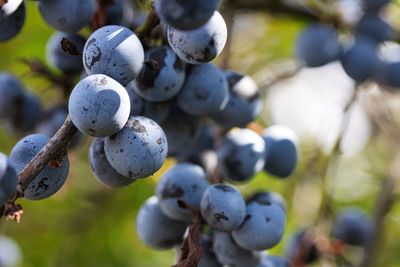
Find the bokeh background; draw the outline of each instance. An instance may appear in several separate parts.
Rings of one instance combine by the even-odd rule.
[[[254,178],[249,184],[237,186],[246,195],[261,189],[280,192],[286,200],[288,207],[288,222],[284,240],[270,253],[282,255],[286,241],[296,230],[315,225],[328,235],[331,222],[337,212],[344,207],[357,206],[372,214],[380,191],[382,179],[391,174],[394,160],[399,151],[400,101],[398,93],[381,90],[372,84],[366,84],[354,94],[354,84],[343,72],[337,62],[321,68],[299,70],[293,54],[293,48],[296,37],[309,21],[300,17],[265,12],[261,9],[246,9],[234,10],[225,5],[222,10],[225,18],[232,23],[231,44],[229,55],[229,68],[251,75],[259,84],[265,100],[264,110],[257,122],[266,127],[275,123],[286,124],[301,136],[300,162],[296,172],[287,180],[280,180],[263,173]],[[0,223],[0,234],[12,237],[20,246],[22,258],[20,266],[29,267],[91,267],[126,266],[139,267],[172,266],[175,256],[174,251],[154,251],[147,247],[139,240],[135,230],[135,218],[140,205],[153,194],[159,175],[174,162],[170,161],[157,174],[123,189],[109,189],[97,182],[90,170],[88,159],[89,137],[81,146],[70,153],[70,174],[66,184],[58,193],[49,199],[38,201],[20,201],[24,208],[24,215],[20,224],[2,219]],[[41,19],[34,1],[27,1],[28,17],[22,32],[13,40],[0,44],[0,71],[9,71],[20,77],[27,87],[41,97],[45,106],[49,107],[58,101],[58,91],[42,78],[33,76],[19,58],[36,58],[45,61],[45,45],[53,30]],[[400,267],[400,207],[396,202],[385,219],[383,237],[377,251],[374,266]],[[11,136],[0,126],[0,151],[8,154],[20,137]],[[357,16],[357,0],[339,1],[350,20]],[[389,8],[387,17],[395,23],[400,8],[396,0]],[[351,249],[346,256],[356,263],[363,253],[357,249]],[[343,110],[352,98],[352,103],[346,116]],[[343,132],[341,126],[347,117],[348,121]],[[400,49],[395,46],[394,50],[400,57]],[[339,135],[342,135],[340,145],[336,146]],[[220,57],[215,63],[221,64]]]

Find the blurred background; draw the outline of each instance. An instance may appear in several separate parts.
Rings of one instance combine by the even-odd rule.
[[[285,243],[289,236],[299,229],[316,225],[319,230],[328,234],[331,221],[339,210],[345,207],[358,206],[372,215],[382,187],[382,180],[393,173],[397,166],[394,162],[399,151],[400,131],[400,100],[398,92],[383,90],[374,84],[365,84],[355,92],[355,84],[343,71],[339,63],[335,62],[320,68],[300,68],[294,57],[293,51],[296,37],[313,18],[300,13],[289,14],[275,11],[273,1],[237,1],[222,6],[222,13],[230,28],[230,43],[225,50],[215,63],[228,65],[230,69],[251,75],[258,83],[264,97],[264,109],[257,122],[262,125],[285,124],[298,133],[301,139],[300,162],[295,173],[289,179],[280,180],[263,173],[254,178],[249,184],[238,186],[245,196],[258,189],[277,191],[283,195],[288,205],[288,223],[284,240],[270,252],[282,256]],[[160,174],[173,163],[168,162],[158,174],[122,189],[109,189],[98,182],[91,173],[88,161],[88,147],[91,139],[86,138],[85,142],[70,153],[70,174],[65,186],[51,198],[35,202],[23,200],[18,201],[25,207],[21,224],[0,220],[0,235],[11,237],[21,249],[15,256],[17,266],[32,267],[126,266],[139,267],[170,266],[174,261],[175,251],[155,251],[147,247],[139,240],[135,230],[135,218],[140,205],[153,193]],[[44,106],[49,107],[58,101],[59,92],[46,80],[32,74],[27,66],[21,63],[20,58],[36,58],[45,62],[45,45],[53,31],[42,19],[34,1],[26,1],[28,17],[22,32],[15,38],[0,45],[0,71],[7,71],[17,75],[30,90],[41,97]],[[400,267],[400,206],[395,202],[384,221],[383,236],[377,249],[374,266]],[[344,19],[355,22],[360,14],[359,4],[356,0],[326,1],[342,11]],[[9,134],[4,128],[0,127],[0,151],[8,154],[20,137]],[[385,11],[393,26],[397,27],[400,10],[399,1],[394,1]],[[144,1],[138,5],[135,16],[142,17],[150,3]],[[359,249],[349,250],[348,258],[357,262],[362,253]],[[400,56],[400,48],[395,45],[394,53]],[[316,1],[305,1],[309,4]]]

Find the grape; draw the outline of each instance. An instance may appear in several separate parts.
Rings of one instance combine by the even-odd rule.
[[[60,31],[67,32],[77,32],[89,24],[94,16],[96,9],[96,0],[40,0],[38,2],[39,10],[44,20],[52,27]]]
[[[43,114],[42,105],[39,98],[35,95],[29,92],[25,92],[22,98],[17,101],[17,106],[18,110],[6,121],[6,127],[8,131],[17,135],[27,133],[33,130],[40,121]]]
[[[181,152],[176,155],[177,160],[186,161],[197,164],[203,167],[204,163],[204,159],[205,153],[211,151],[214,147],[214,138],[215,134],[214,132],[214,128],[210,125],[206,123],[199,123],[194,132],[195,134],[192,138],[189,134],[188,136],[187,144],[183,144],[180,150]],[[180,131],[177,131],[177,135],[179,135]],[[175,129],[174,126],[170,128]],[[167,135],[168,138],[168,132]]]
[[[17,182],[17,175],[16,171],[14,167],[6,155],[0,152],[0,206],[2,206],[6,200],[10,199],[12,197],[16,190]]]
[[[25,90],[24,86],[21,83],[16,77],[11,74],[4,72],[0,72],[0,119],[8,118],[14,115],[18,109],[18,103],[23,97]]]
[[[130,105],[129,96],[124,87],[110,77],[99,74],[86,77],[77,84],[70,95],[69,104],[69,112],[74,125],[82,132],[92,136],[101,137],[110,136],[116,133],[122,129],[126,123],[128,119],[130,111]]]
[[[282,238],[285,229],[286,217],[284,212],[281,207],[272,203],[268,205],[255,202],[247,204],[246,211],[246,216],[244,221],[240,228],[232,232],[233,240],[241,247],[248,250],[263,250],[271,248],[278,244]]]
[[[274,125],[267,128],[264,132],[262,136],[265,142],[265,149],[266,153],[264,170],[273,175],[278,177],[283,178],[290,176],[296,168],[298,161],[298,139],[297,134],[287,127],[282,125]]]
[[[380,43],[389,40],[393,40],[395,37],[395,32],[393,28],[379,17],[378,14],[365,14],[358,23],[356,27],[356,36],[368,39],[376,43]]]
[[[229,179],[236,181],[245,181],[251,178],[252,176],[261,171],[264,165],[265,151],[265,144],[263,139],[253,131],[248,129],[239,129],[229,132],[218,150],[218,164],[223,177]]]
[[[0,266],[3,267],[13,267],[22,266],[22,255],[21,250],[17,243],[12,239],[3,235],[0,235]]]
[[[217,112],[223,109],[227,105],[229,97],[229,91],[227,82],[221,70],[212,64],[201,64],[203,65],[192,66],[188,73],[185,84],[184,85],[177,97],[179,107],[185,112],[194,116],[200,116]]]
[[[308,230],[301,230],[292,235],[291,238],[287,241],[285,249],[286,256],[292,261],[294,260],[298,260],[305,263],[313,263],[319,258],[320,254],[319,250],[314,242],[310,240],[310,237],[313,238],[313,233]],[[298,259],[299,255],[301,257]],[[301,253],[298,252],[301,251]]]
[[[229,100],[225,108],[211,115],[212,119],[224,128],[240,127],[244,127],[258,116],[261,111],[261,103],[259,90],[255,82],[251,77],[242,75],[232,71],[226,71],[224,73],[229,85]]]
[[[218,8],[222,0],[210,0],[206,1],[200,0],[185,1],[179,0],[155,0],[155,8],[162,21],[166,22],[169,25],[177,29],[184,30],[192,30],[200,27],[206,23],[211,18],[214,13]]]
[[[83,55],[83,62],[85,69],[88,74],[104,74],[114,79],[125,86],[135,78],[137,77],[142,69],[144,60],[144,51],[141,42],[134,33],[126,27],[112,25],[110,26],[105,26],[92,33],[85,44]]]
[[[375,45],[368,39],[359,38],[350,46],[346,49],[340,61],[344,70],[347,74],[351,78],[358,82],[362,82],[370,78],[374,74],[377,69],[379,65],[379,61]]]
[[[222,267],[219,263],[212,248],[213,244],[209,239],[208,237],[203,234],[203,235],[200,236],[200,242],[202,249],[202,254],[199,262],[197,266],[198,267]]]
[[[145,55],[145,60],[150,63],[145,65],[140,75],[133,82],[132,88],[144,99],[151,102],[160,102],[165,101],[175,96],[179,91],[183,85],[185,78],[185,72],[184,65],[178,57],[173,52],[169,47],[165,46],[155,47],[147,51]]]
[[[63,185],[68,175],[69,165],[68,157],[66,155],[56,164],[50,164],[44,168],[30,184],[24,193],[24,197],[30,200],[38,200],[47,198],[56,193]],[[25,137],[18,142],[11,151],[10,159],[16,168],[17,172],[21,172],[25,167],[48,142],[50,137],[40,134],[34,134]]]
[[[147,245],[152,247],[156,249],[169,249],[176,245],[180,244],[182,240],[187,227],[186,223],[174,221],[165,216],[161,211],[159,202],[155,196],[153,196],[146,201],[141,207],[137,216],[137,232],[141,240]]]
[[[213,246],[214,252],[217,258],[221,265],[226,265],[232,267],[244,267],[242,266],[251,267],[255,267],[259,264],[260,260],[260,255],[257,253],[243,249],[236,244],[229,233],[214,231]]]
[[[269,192],[262,191],[255,193],[250,196],[247,201],[247,203],[257,202],[257,203],[266,205],[273,204],[277,205],[282,208],[283,211],[286,212],[286,203],[282,196],[279,193],[275,192]]]
[[[51,36],[47,43],[46,48],[46,57],[48,62],[63,72],[69,74],[75,74],[79,73],[83,70],[83,66],[81,56],[77,55],[71,55],[64,51],[61,44],[62,39],[65,38],[72,42],[77,48],[77,52],[82,53],[85,43],[85,39],[78,34],[70,33],[57,32]]]
[[[232,186],[223,184],[216,184],[208,187],[203,194],[200,204],[202,217],[206,221],[208,225],[217,230],[225,232],[230,232],[239,228],[245,218],[246,212],[246,205],[240,192]]]
[[[144,178],[152,175],[161,168],[166,159],[168,151],[168,146],[166,137],[162,129],[152,120],[145,117],[137,116],[131,116],[122,130],[115,134],[105,139],[105,148],[106,156],[111,166],[118,172],[124,176],[133,179]]]
[[[0,41],[6,41],[12,38],[20,32],[24,24],[26,16],[26,10],[24,1],[20,0],[15,0],[13,1],[9,1],[3,5],[0,9]]]
[[[381,8],[391,2],[389,1],[391,0],[363,0],[364,8],[368,11],[377,11]]]
[[[133,24],[134,20],[134,11],[132,3],[130,0],[114,0],[112,4],[109,6],[107,6],[106,24],[109,25],[119,25],[124,26],[129,28]]]
[[[262,259],[261,263],[256,267],[289,267],[291,266],[287,259],[283,258],[284,257],[269,255],[265,255]]]
[[[319,67],[339,59],[342,51],[342,48],[337,38],[337,35],[335,29],[327,25],[315,24],[310,26],[305,30],[301,33],[297,39],[295,49],[297,55],[304,64],[309,67]]]
[[[36,127],[36,132],[42,134],[46,135],[50,137],[54,136],[57,131],[61,128],[65,121],[68,115],[68,108],[63,105],[57,105],[48,110],[44,115],[40,123]],[[76,147],[82,141],[84,137],[82,133],[78,131],[70,141],[69,148]]]
[[[160,202],[160,206],[165,215],[172,219],[180,221],[190,221],[192,213],[190,209],[200,210],[200,203],[202,196],[208,185],[206,174],[200,166],[188,163],[179,163],[163,174],[157,186],[156,193]],[[181,206],[183,204],[188,207]]]
[[[209,21],[204,25],[196,29],[188,31],[182,31],[168,26],[168,41],[173,51],[184,61],[191,64],[198,64],[210,62],[220,54],[224,47],[227,39],[227,28],[224,19],[218,11],[215,11]]]
[[[348,208],[343,210],[336,218],[334,223],[332,227],[332,236],[344,242],[344,243],[356,246],[363,246],[367,244],[373,234],[372,223],[371,218],[364,212],[357,208]]]
[[[193,144],[198,132],[199,122],[198,118],[185,114],[180,110],[174,107],[168,117],[162,125],[162,126],[165,131],[168,141],[168,153],[169,155],[180,159],[185,157],[191,150],[187,149]]]
[[[136,180],[125,177],[120,174],[111,166],[106,157],[104,149],[104,138],[94,138],[89,149],[89,160],[92,172],[97,179],[99,181],[105,185],[111,187],[119,187],[126,186],[130,184]]]

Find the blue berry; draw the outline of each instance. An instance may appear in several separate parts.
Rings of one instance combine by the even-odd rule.
[[[123,26],[128,27],[132,26],[134,22],[134,17],[135,17],[133,8],[132,1],[128,0],[114,0],[112,4],[109,6],[107,6],[106,23],[108,25],[119,25]]]
[[[16,190],[17,184],[17,175],[16,171],[14,167],[6,155],[0,152],[0,206],[2,206],[6,200],[10,199],[12,197]]]
[[[234,267],[244,267],[242,266],[251,267],[255,267],[259,264],[260,260],[260,256],[258,253],[246,250],[238,246],[229,233],[214,231],[213,240],[213,246],[214,252],[220,264]]]
[[[362,38],[357,38],[354,43],[345,49],[344,53],[340,61],[344,70],[348,76],[357,82],[362,82],[372,77],[376,71],[379,66],[379,59],[377,54],[376,47],[374,43],[368,39]]]
[[[133,179],[144,178],[152,175],[161,168],[166,159],[168,151],[168,146],[166,137],[159,125],[152,120],[145,117],[137,116],[132,116],[121,131],[105,139],[105,148],[106,156],[111,166],[118,172],[124,176]]]
[[[90,35],[85,45],[83,55],[83,63],[86,71],[89,75],[94,74],[104,74],[114,79],[125,86],[130,82],[137,77],[142,69],[144,60],[144,51],[141,43],[137,36],[132,31],[127,28],[122,26],[111,25],[100,28]]]
[[[103,137],[113,135],[122,129],[126,123],[128,119],[130,111],[130,106],[129,95],[123,86],[108,76],[98,74],[89,76],[80,81],[75,87],[72,92],[69,101],[69,112],[74,125],[83,133],[98,137]]]
[[[202,217],[206,221],[208,225],[217,230],[225,232],[230,232],[239,228],[245,218],[246,212],[246,204],[240,192],[232,186],[223,184],[216,184],[208,187],[203,194],[200,205]]]
[[[229,85],[229,89],[230,93],[228,102],[225,108],[215,113],[211,114],[212,119],[218,123],[221,126],[225,128],[240,127],[244,127],[258,116],[262,109],[260,95],[256,82],[251,77],[242,75],[232,71],[227,71],[224,73]]]
[[[200,116],[214,113],[224,109],[228,102],[229,94],[228,84],[224,76],[222,71],[212,64],[204,64],[200,65],[192,66],[188,72],[186,81],[177,97],[179,107],[185,112],[194,116]]]
[[[375,76],[375,81],[376,81],[382,85],[392,88],[399,88],[400,86],[400,76],[398,75],[400,71],[400,62],[382,62],[380,66],[377,70]]]
[[[141,240],[147,245],[156,249],[169,249],[180,244],[187,227],[187,223],[179,222],[170,219],[163,214],[160,208],[159,202],[156,197],[153,196],[146,201],[141,207],[137,216],[136,223],[136,230]]]
[[[298,161],[298,138],[296,133],[289,128],[285,126],[281,125],[274,125],[267,128],[264,132],[262,136],[265,142],[265,163],[264,170],[273,175],[281,178],[285,178],[291,175],[294,171],[297,165]]]
[[[240,228],[232,232],[233,240],[241,247],[248,250],[263,250],[272,248],[279,243],[282,238],[285,229],[286,219],[285,213],[280,206],[274,204],[266,205],[255,202],[247,204],[246,212],[246,216],[244,221]]]
[[[19,101],[23,98],[25,91],[24,87],[18,78],[9,73],[5,72],[1,72],[0,75],[0,119],[3,119],[11,117],[16,113],[19,107]]]
[[[38,200],[47,198],[56,193],[63,185],[68,175],[69,165],[68,157],[66,155],[56,164],[50,164],[44,168],[30,184],[24,193],[24,197],[30,200]],[[16,144],[12,150],[10,158],[17,172],[21,172],[25,167],[40,151],[49,141],[49,137],[41,134],[34,134],[25,137]]]
[[[157,186],[156,194],[160,202],[160,205],[162,210],[166,216],[172,219],[182,221],[190,221],[192,214],[191,209],[200,210],[200,203],[202,196],[208,185],[206,174],[200,166],[188,163],[179,163],[163,174]]]
[[[96,0],[56,0],[58,1],[50,0],[39,0],[38,3],[40,12],[44,20],[52,27],[60,31],[67,32],[77,32],[89,24],[92,20],[95,14],[96,8]]]
[[[199,262],[197,266],[198,267],[223,267],[219,263],[214,252],[212,247],[213,245],[212,241],[206,235],[202,234],[200,237],[200,242],[202,249],[202,254]]]
[[[262,170],[265,162],[265,144],[263,139],[253,131],[248,129],[235,129],[228,133],[222,144],[218,149],[218,165],[223,177],[229,179],[236,181],[244,181],[248,180],[253,176]]]
[[[26,17],[26,13],[25,2],[21,0],[15,0],[13,1],[9,1],[3,5],[0,9],[0,42],[9,40],[18,34],[21,30],[24,24]]]
[[[348,208],[343,210],[336,218],[333,224],[332,229],[332,236],[344,242],[344,243],[356,246],[362,246],[366,245],[368,241],[371,238],[373,229],[372,228],[372,221],[370,217],[364,212],[357,208]]]
[[[111,166],[106,157],[104,149],[104,138],[95,138],[90,146],[89,151],[89,160],[92,171],[94,175],[97,179],[99,181],[105,185],[111,187],[119,187],[126,186],[130,184],[136,180],[125,177],[120,174]]]
[[[51,36],[47,43],[46,48],[46,57],[48,62],[63,72],[69,74],[73,74],[80,73],[83,69],[82,59],[80,55],[72,55],[63,50],[61,43],[64,38],[72,42],[76,47],[78,53],[82,53],[85,43],[85,39],[78,34],[70,33],[57,32]]]
[[[342,48],[337,38],[337,35],[335,29],[327,25],[316,24],[310,26],[299,35],[296,42],[296,53],[299,58],[306,66],[311,67],[319,67],[339,59],[342,51]]]
[[[291,265],[287,259],[283,257],[271,255],[266,254],[268,255],[263,256],[261,262],[257,267],[290,267]]]
[[[177,29],[184,30],[192,30],[200,27],[206,23],[211,17],[218,8],[222,0],[210,0],[206,1],[198,0],[187,1],[173,0],[155,0],[155,6],[156,10],[162,21],[173,27]]]
[[[364,7],[367,11],[371,11],[374,12],[379,11],[381,8],[390,3],[390,0],[363,0]]]
[[[182,87],[185,80],[185,70],[184,65],[169,47],[165,46],[158,47],[155,47],[147,51],[145,55],[145,59],[147,63],[138,77],[132,82],[134,90],[144,99],[151,102],[160,102],[165,101],[175,96]]]
[[[356,36],[368,39],[376,43],[380,43],[389,40],[393,40],[395,37],[395,32],[393,28],[388,24],[380,18],[378,14],[370,14],[366,13],[361,19],[358,23],[356,27]]]
[[[220,54],[224,47],[227,39],[227,28],[224,19],[218,11],[215,11],[209,21],[204,25],[196,29],[187,31],[186,30],[182,31],[168,26],[168,41],[173,51],[184,61],[191,64],[198,64],[210,62]]]
[[[315,235],[313,231],[306,229],[302,229],[293,234],[289,239],[286,244],[285,251],[287,258],[291,261],[300,261],[304,263],[309,264],[315,262],[320,256],[320,252],[316,245],[315,240]]]

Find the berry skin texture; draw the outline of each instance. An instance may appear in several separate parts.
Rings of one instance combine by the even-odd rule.
[[[181,31],[168,26],[168,41],[173,51],[184,61],[191,64],[200,64],[210,62],[220,54],[224,47],[227,39],[227,28],[224,19],[218,11],[215,11],[213,15],[206,24],[197,29],[188,31]]]
[[[377,70],[380,64],[379,59],[377,53],[375,44],[368,39],[359,38],[351,45],[346,49],[340,61],[344,70],[348,76],[357,82],[362,82],[372,77]]]
[[[194,66],[192,66],[187,75],[186,81],[177,97],[178,103],[178,107],[188,114],[194,116],[200,116],[215,113],[225,108],[228,102],[229,94],[228,84],[221,70],[211,63]]]
[[[285,178],[291,175],[294,171],[297,165],[298,161],[298,138],[296,133],[289,128],[285,126],[281,125],[274,125],[267,128],[264,132],[262,136],[265,142],[265,163],[264,170],[269,173],[273,175],[281,178]]]
[[[224,266],[241,267],[245,266],[248,267],[256,267],[260,261],[260,256],[258,253],[243,249],[237,245],[229,233],[214,231],[213,240],[213,249],[216,256],[220,264]]]
[[[94,16],[96,9],[96,0],[56,0],[58,1],[50,0],[39,0],[38,2],[39,10],[44,20],[52,27],[60,31],[67,32],[77,32],[89,24]]]
[[[0,152],[0,206],[4,204],[4,202],[12,197],[16,190],[17,184],[17,175],[16,171],[14,167],[6,155]]]
[[[21,0],[16,0],[12,1],[9,1],[0,8],[0,42],[9,40],[18,34],[21,30],[24,24],[26,17],[26,11],[25,2]]]
[[[253,202],[247,205],[246,212],[246,216],[244,221],[240,228],[232,232],[233,240],[241,247],[248,250],[254,250],[258,251],[272,248],[279,243],[282,238],[285,229],[286,219],[285,213],[282,208],[274,204],[269,205],[265,205]]]
[[[191,210],[187,206],[195,210],[200,210],[200,202],[204,192],[208,186],[207,178],[205,172],[200,166],[188,163],[179,163],[163,174],[157,186],[156,194],[160,202],[161,209],[166,216],[172,219],[180,221],[190,221],[192,214]]]
[[[144,60],[144,52],[143,47],[139,39],[132,31],[125,27],[121,26],[112,25],[100,28],[90,35],[85,45],[83,53],[83,64],[87,74],[104,74],[114,79],[125,86],[130,82],[137,77],[142,69]]]
[[[169,47],[165,46],[155,47],[149,50],[145,54],[145,60],[150,63],[144,65],[143,69],[139,76],[133,81],[134,85],[133,87],[140,96],[147,101],[154,102],[160,102],[168,100],[176,95],[182,87],[185,80],[185,70],[184,65]]]
[[[378,14],[370,14],[366,13],[361,19],[358,23],[356,27],[356,36],[368,39],[373,42],[377,44],[389,40],[393,40],[396,36],[394,29],[388,24],[380,18]]]
[[[339,59],[342,52],[342,48],[337,38],[337,35],[335,31],[332,27],[325,25],[316,24],[309,27],[301,33],[297,39],[295,48],[296,54],[301,61],[308,67],[319,67]]]
[[[161,168],[166,159],[168,151],[168,146],[166,137],[163,131],[159,125],[149,118],[138,116],[132,116],[121,131],[105,139],[105,150],[106,156],[111,166],[118,172],[124,176],[133,179],[145,178],[153,174]]]
[[[235,129],[228,133],[221,146],[217,149],[218,157],[218,165],[223,177],[235,181],[241,182],[249,180],[253,176],[262,170],[265,162],[265,142],[260,136],[253,131],[248,129]]]
[[[255,119],[261,113],[261,102],[259,90],[256,83],[251,77],[242,75],[232,71],[225,71],[224,74],[228,82],[230,91],[228,103],[225,108],[211,115],[212,119],[220,125],[225,128],[240,127],[244,127]]]
[[[398,88],[400,87],[400,76],[398,75],[400,71],[400,62],[382,62],[380,66],[377,70],[375,77],[374,76],[375,81],[387,87],[389,87],[389,89]]]
[[[246,213],[246,204],[240,192],[232,186],[223,184],[216,184],[208,187],[205,191],[201,200],[200,207],[201,215],[208,225],[217,230],[225,232],[230,232],[239,228],[244,220]]]
[[[57,32],[51,36],[47,43],[46,48],[46,57],[48,62],[63,72],[69,74],[75,74],[80,73],[83,69],[82,59],[80,55],[71,55],[64,51],[61,44],[62,39],[65,38],[72,42],[77,48],[77,52],[82,53],[85,43],[85,39],[79,35],[71,33]]]
[[[170,249],[174,246],[180,244],[187,227],[186,223],[174,221],[165,216],[162,212],[157,198],[153,196],[146,201],[141,207],[137,216],[136,223],[136,229],[140,239],[147,245],[156,249]]]
[[[155,8],[157,13],[160,17],[162,21],[174,28],[181,30],[192,30],[200,27],[204,25],[211,17],[218,8],[222,0],[210,0],[206,1],[200,0],[185,1],[177,0],[155,0]]]
[[[18,78],[9,73],[5,72],[0,72],[0,96],[1,94],[0,101],[0,119],[3,119],[11,117],[17,112],[18,108],[18,101],[24,96],[25,90],[24,86],[21,83]]]
[[[76,85],[71,94],[68,107],[71,118],[75,126],[82,132],[91,136],[102,137],[110,136],[116,133],[122,129],[128,120],[131,107],[130,106],[129,96],[125,88],[116,81],[107,76],[98,74],[86,77]]]
[[[197,266],[198,267],[223,267],[219,263],[214,253],[212,248],[213,244],[206,235],[202,234],[204,235],[200,235],[200,242],[202,249],[202,254],[199,262]]]
[[[108,161],[105,154],[104,147],[104,138],[94,138],[90,146],[89,151],[89,160],[92,172],[98,181],[107,186],[112,187],[121,187],[129,185],[135,181],[135,180],[126,177],[120,174],[115,170],[113,168]]]
[[[372,221],[370,217],[362,211],[356,208],[347,208],[340,213],[336,218],[332,228],[332,236],[342,241],[347,244],[357,246],[362,246],[366,245],[373,233],[372,225]]]
[[[254,202],[261,204],[268,205],[273,204],[277,205],[282,208],[283,211],[286,212],[286,203],[282,196],[279,193],[275,192],[268,192],[262,191],[253,194],[248,198],[247,203],[251,203]]]
[[[29,185],[24,194],[24,198],[31,200],[39,200],[47,198],[56,193],[64,184],[69,172],[69,164],[68,157],[65,155],[62,160],[56,164],[51,164],[45,167]],[[21,172],[25,167],[40,151],[48,142],[50,140],[47,136],[40,134],[34,134],[22,138],[13,148],[10,155],[10,159],[14,166],[17,172]]]

